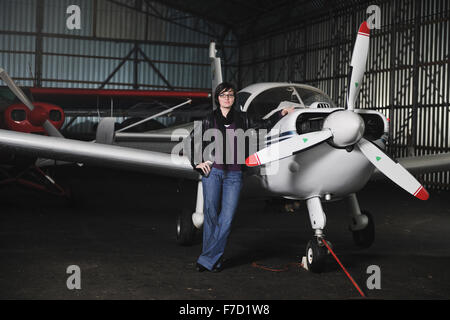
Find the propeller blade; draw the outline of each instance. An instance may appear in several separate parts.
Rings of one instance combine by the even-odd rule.
[[[221,60],[220,58],[215,55],[217,51],[215,46],[215,42],[211,42],[210,44],[209,51],[209,55],[211,63],[212,88],[211,86],[212,92],[213,102],[214,108],[217,108],[214,97],[215,90],[218,85],[223,81],[222,77]]]
[[[64,138],[64,137],[54,125],[48,120],[46,120],[43,125],[44,128],[48,134],[50,136]]]
[[[309,148],[330,138],[332,134],[330,130],[324,130],[295,136],[285,140],[271,144],[271,145],[249,156],[246,160],[246,165],[250,167],[257,166],[285,158],[305,149]]]
[[[7,85],[10,89],[17,97],[21,102],[27,106],[30,110],[31,112],[34,108],[34,107],[28,98],[18,86],[17,86],[4,69],[0,68],[0,77]]]
[[[428,200],[429,195],[425,188],[404,168],[402,166],[391,159],[375,145],[363,138],[357,144],[360,150],[373,165],[386,176],[409,193],[422,200]]]
[[[366,66],[367,58],[368,54],[369,44],[370,30],[366,21],[364,21],[361,25],[359,29],[354,48],[353,53],[351,64],[352,68],[352,72],[351,79],[349,85],[349,91],[347,99],[347,106],[348,110],[353,110],[360,90]]]
[[[27,106],[30,111],[34,111],[34,106],[28,98],[7,73],[4,69],[0,68],[0,78],[6,83],[9,88],[25,106]],[[55,126],[48,120],[46,120],[43,125],[43,126],[46,131],[50,136],[59,137],[64,137]]]

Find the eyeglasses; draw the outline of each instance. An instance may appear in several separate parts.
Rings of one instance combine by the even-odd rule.
[[[223,94],[219,94],[219,97],[223,98],[227,98],[231,99],[236,97],[235,96],[234,94],[229,94],[221,93]]]

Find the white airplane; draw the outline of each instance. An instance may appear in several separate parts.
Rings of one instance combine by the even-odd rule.
[[[438,155],[400,159],[400,164],[392,160],[381,150],[385,147],[388,130],[388,121],[383,114],[371,110],[353,109],[364,73],[369,43],[369,30],[365,21],[361,26],[356,41],[351,64],[353,68],[346,109],[336,107],[329,97],[320,90],[307,85],[288,83],[262,83],[249,86],[238,92],[239,106],[243,112],[248,112],[248,116],[263,118],[268,117],[274,112],[287,106],[295,106],[295,111],[281,118],[265,138],[265,147],[246,159],[246,164],[250,167],[244,176],[243,196],[269,197],[273,196],[306,201],[312,228],[314,232],[313,239],[307,244],[306,253],[308,269],[314,272],[321,272],[328,252],[322,241],[326,224],[326,218],[321,202],[345,199],[349,201],[351,216],[350,226],[356,245],[367,248],[374,242],[374,226],[371,214],[361,211],[356,195],[372,177],[378,177],[381,173],[418,198],[424,200],[428,198],[428,193],[406,169],[415,173],[448,170],[450,166],[450,153]],[[201,229],[203,222],[203,195],[200,175],[192,169],[189,159],[185,156],[167,152],[167,145],[173,146],[188,136],[193,127],[192,122],[175,129],[184,128],[186,133],[173,136],[173,127],[141,134],[132,134],[131,139],[144,139],[150,143],[154,142],[155,151],[120,146],[111,144],[119,137],[124,140],[128,135],[124,132],[116,133],[111,121],[106,118],[98,125],[97,144],[61,138],[55,132],[53,137],[42,136],[4,130],[0,130],[0,149],[4,152],[15,152],[37,157],[135,170],[191,180],[197,184],[197,191],[195,208],[184,208],[177,219],[177,239],[180,244],[188,244],[192,242],[196,229]],[[212,90],[221,81],[220,62],[212,43],[210,50],[213,72]],[[3,69],[0,74],[11,89],[17,94],[19,88],[8,77]],[[166,144],[164,152],[160,151],[162,142]],[[19,96],[27,105],[26,97]]]

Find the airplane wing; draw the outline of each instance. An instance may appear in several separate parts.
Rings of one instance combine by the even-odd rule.
[[[210,93],[203,91],[193,91],[189,92],[185,91],[148,90],[134,90],[112,89],[88,89],[66,88],[37,88],[33,87],[29,89],[35,100],[64,106],[64,108],[73,107],[81,105],[86,106],[109,106],[113,100],[122,108],[129,108],[141,102],[158,101],[168,102],[172,103],[189,99],[207,102],[209,101]]]
[[[191,179],[197,179],[201,176],[191,167],[189,158],[173,154],[124,147],[113,145],[101,144],[61,138],[36,135],[5,130],[0,130],[0,148],[1,152],[13,152],[30,156],[79,163],[83,163],[122,169],[146,172],[160,174],[166,176]]]
[[[157,152],[168,153],[170,154],[175,146],[185,138],[188,137],[194,126],[194,122],[191,122],[177,126],[155,130],[140,133],[136,132],[126,133],[128,132],[116,132],[114,136],[114,140],[113,144],[119,146],[137,149],[146,150]]]
[[[115,137],[115,141],[125,141],[129,139],[143,140],[145,141],[151,139],[163,139],[171,141],[183,139],[183,138],[187,137],[194,127],[194,122],[190,122],[188,123],[184,123],[180,125],[154,130],[143,132],[142,133],[136,132],[116,132]]]
[[[398,162],[408,171],[413,174],[422,174],[450,170],[450,153],[444,153],[440,154],[428,155],[420,156],[400,158],[396,160]],[[385,177],[377,168],[370,179],[377,180],[385,178]]]

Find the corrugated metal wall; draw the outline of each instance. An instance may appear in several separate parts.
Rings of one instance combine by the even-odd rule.
[[[0,64],[12,77],[23,85],[50,87],[96,88],[111,88],[132,89],[137,87],[147,89],[208,90],[211,85],[208,51],[209,42],[215,40],[223,30],[222,26],[207,23],[199,19],[166,7],[158,3],[150,2],[151,8],[144,2],[143,7],[136,10],[129,8],[130,1],[84,0],[0,0]],[[81,30],[69,30],[66,26],[66,21],[69,16],[66,11],[70,5],[79,5],[81,12]],[[237,51],[236,40],[230,34],[226,40],[228,51]],[[227,67],[237,74],[237,60],[234,58],[234,64]],[[184,19],[175,19],[182,14]],[[109,82],[104,83],[110,74]],[[41,13],[42,21],[38,18]]]
[[[364,82],[357,108],[371,108],[382,112],[390,119],[391,127],[389,146],[389,153],[396,158],[411,155],[420,155],[450,151],[449,136],[450,127],[449,123],[450,103],[449,64],[450,2],[441,0],[390,0],[377,3],[381,10],[381,30],[371,30],[370,50]],[[240,87],[263,81],[289,81],[309,84],[324,90],[339,106],[345,106],[349,68],[355,37],[360,24],[369,16],[366,12],[367,7],[374,3],[369,1],[350,7],[338,13],[333,12],[321,19],[303,24],[299,23],[300,27],[274,36],[260,38],[240,46]],[[449,172],[425,175],[422,179],[431,187],[450,188]]]
[[[1,0],[0,2],[1,6],[0,17],[0,30],[19,31],[28,32],[32,32],[36,31],[36,0],[17,0],[13,1]]]
[[[31,74],[34,72],[35,58],[34,52],[35,48],[34,36],[0,34],[0,66],[6,70],[11,74],[13,74],[15,79],[20,85],[27,86],[32,86],[33,83]],[[10,52],[14,50],[14,54]]]

